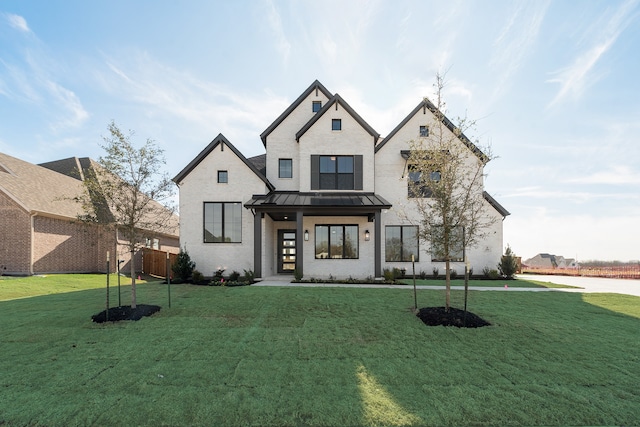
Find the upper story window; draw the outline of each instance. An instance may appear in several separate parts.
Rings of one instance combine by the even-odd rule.
[[[422,137],[428,137],[429,135],[429,130],[428,126],[422,126],[422,124],[419,128],[419,136]]]
[[[332,130],[335,131],[340,131],[341,129],[341,119],[332,119]]]
[[[363,155],[311,155],[311,190],[363,190]]]
[[[220,183],[228,183],[228,171],[224,170],[219,170],[217,173],[217,182]]]
[[[281,178],[292,178],[292,159],[279,159],[279,168],[278,177]]]
[[[321,101],[312,101],[312,112],[316,113],[321,109],[322,105]]]
[[[204,243],[237,243],[241,242],[242,207],[242,202],[204,202]]]
[[[425,185],[422,171],[416,169],[414,165],[409,165],[408,182],[408,198],[427,198],[432,196],[432,190],[429,185]],[[440,172],[434,171],[429,174],[429,179],[432,183],[436,183],[440,182],[441,176]]]

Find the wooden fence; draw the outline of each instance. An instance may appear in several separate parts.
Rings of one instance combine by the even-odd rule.
[[[167,252],[147,248],[143,248],[143,273],[146,274],[159,277],[166,278],[167,266]],[[170,265],[174,264],[177,258],[177,254],[170,253],[169,256]],[[170,272],[171,275],[174,274]]]
[[[640,279],[640,265],[630,265],[628,266],[606,267],[589,267],[567,268],[549,268],[549,269],[524,266],[523,265],[522,272],[526,274],[556,275],[571,276],[598,277],[607,278]]]

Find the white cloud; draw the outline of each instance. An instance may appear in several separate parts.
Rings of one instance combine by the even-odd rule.
[[[637,17],[638,13],[633,11],[638,4],[638,0],[630,0],[621,5],[605,24],[597,28],[589,28],[588,31],[594,35],[590,46],[576,57],[571,65],[553,73],[557,76],[548,80],[548,82],[560,84],[560,88],[553,100],[549,103],[548,108],[552,107],[570,96],[577,98],[581,96],[585,90],[597,80],[598,76],[594,74],[593,70],[596,65],[615,43],[620,35]]]
[[[24,17],[18,15],[7,13],[5,16],[10,26],[18,30],[26,33],[30,33],[31,31]]]
[[[590,184],[630,185],[640,185],[640,172],[632,170],[629,166],[614,166],[611,170],[598,172],[586,176],[571,178],[566,180],[567,183]]]
[[[267,20],[271,29],[275,36],[276,42],[276,50],[280,53],[284,65],[286,66],[289,60],[291,49],[291,44],[285,34],[281,17],[273,1],[269,0],[267,2]]]

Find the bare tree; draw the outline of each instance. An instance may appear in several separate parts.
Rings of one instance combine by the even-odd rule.
[[[161,233],[167,233],[176,225],[174,219],[174,208],[160,204],[168,201],[173,194],[173,184],[166,173],[162,174],[159,169],[165,164],[163,150],[157,147],[152,139],[147,139],[142,147],[136,149],[129,139],[134,135],[134,131],[124,134],[113,121],[108,125],[109,136],[103,138],[104,142],[101,146],[107,154],[99,158],[98,163],[85,172],[84,194],[77,200],[83,204],[86,213],[80,220],[101,224],[112,228],[122,235],[131,256],[130,269],[132,285],[132,296],[131,307],[136,308],[136,281],[134,257],[137,250],[144,246],[146,239]]]
[[[431,243],[432,256],[434,260],[444,261],[446,270],[446,309],[450,309],[450,262],[455,261],[465,261],[464,256],[465,250],[474,246],[486,236],[489,228],[496,220],[485,212],[486,202],[483,195],[484,166],[492,158],[488,149],[480,150],[479,144],[471,142],[463,132],[475,127],[475,122],[464,118],[458,119],[456,126],[445,116],[446,110],[442,95],[445,85],[444,75],[437,74],[434,86],[436,93],[436,104],[425,98],[425,103],[434,116],[434,120],[419,138],[410,142],[409,164],[409,201],[414,204],[419,213],[419,234],[422,239]]]

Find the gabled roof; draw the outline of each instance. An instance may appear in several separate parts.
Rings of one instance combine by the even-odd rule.
[[[57,216],[75,219],[83,213],[82,206],[73,200],[85,190],[81,181],[51,170],[13,157],[0,152],[0,190],[22,207],[26,212]]]
[[[242,160],[247,166],[250,169],[266,184],[270,190],[274,190],[275,188],[267,179],[264,174],[261,173],[255,165],[251,162],[232,144],[226,139],[222,133],[221,133],[204,149],[179,173],[172,180],[179,185],[182,180],[206,158],[218,145],[223,144],[232,150],[236,156]]]
[[[312,127],[315,122],[335,105],[338,104],[342,106],[369,134],[373,136],[374,140],[374,144],[377,143],[380,134],[378,133],[367,123],[350,107],[348,103],[341,98],[339,94],[335,94],[296,134],[296,141],[299,141],[300,137],[302,137],[306,131]]]
[[[399,130],[403,128],[414,115],[421,109],[429,109],[433,114],[437,116],[436,112],[441,114],[435,105],[425,97],[423,101],[418,104],[385,138],[376,146],[375,151],[377,153]],[[461,132],[458,138],[484,163],[488,162],[489,158]],[[442,113],[442,122],[451,132],[455,134],[456,126]]]
[[[499,213],[504,217],[505,217],[511,214],[509,212],[501,205],[490,195],[485,191],[483,191],[483,196],[492,207]]]
[[[321,91],[327,98],[331,98],[332,94],[316,79],[284,112],[259,136],[266,147],[266,139],[269,134],[294,110],[314,91]]]

